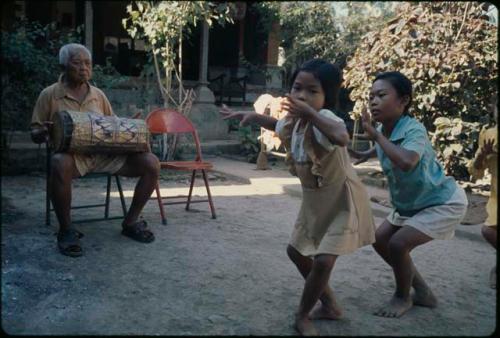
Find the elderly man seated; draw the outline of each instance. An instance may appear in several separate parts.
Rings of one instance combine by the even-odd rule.
[[[140,242],[148,243],[154,241],[154,234],[148,229],[145,221],[138,221],[139,216],[155,187],[159,174],[159,162],[156,156],[150,152],[134,153],[123,155],[94,154],[88,155],[64,153],[54,153],[51,161],[50,184],[51,198],[59,224],[59,230],[57,238],[58,248],[62,254],[73,257],[81,256],[83,252],[80,241],[81,233],[72,226],[70,213],[72,193],[72,179],[83,176],[91,172],[111,173],[129,177],[139,177],[134,193],[132,203],[122,223],[122,234]],[[49,136],[48,122],[52,120],[54,114],[60,111],[67,110],[83,112],[91,112],[106,115],[113,115],[113,111],[108,100],[103,92],[89,83],[92,73],[92,65],[91,54],[85,46],[72,43],[63,46],[59,52],[59,62],[63,68],[63,72],[57,82],[42,90],[34,108],[31,125],[31,138],[36,143],[41,143],[47,141]]]

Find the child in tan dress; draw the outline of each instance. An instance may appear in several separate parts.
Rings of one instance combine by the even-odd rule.
[[[497,247],[497,225],[498,221],[497,216],[497,198],[498,154],[498,125],[482,130],[479,135],[478,148],[474,158],[469,165],[469,171],[474,181],[483,177],[487,168],[491,176],[491,183],[490,196],[486,206],[487,217],[481,230],[484,238],[496,249]],[[496,266],[494,266],[490,273],[490,287],[496,290]],[[497,98],[495,95],[492,105],[493,112],[496,123],[497,121]]]
[[[303,194],[303,200],[287,250],[288,255],[306,280],[299,307],[295,319],[295,327],[301,335],[316,335],[317,331],[310,319],[337,319],[343,314],[328,283],[337,256],[350,253],[359,248],[374,243],[375,228],[367,191],[352,167],[346,147],[349,140],[349,136],[343,120],[335,115],[332,111],[337,101],[338,93],[342,80],[341,72],[337,67],[323,60],[314,59],[307,62],[293,74],[291,93],[279,101],[282,109],[288,114],[279,120],[270,116],[255,113],[235,112],[225,106],[220,110],[225,119],[234,118],[239,119],[242,125],[256,123],[269,130],[276,131],[283,143],[287,151],[286,161],[292,174],[298,176],[301,182]],[[319,299],[322,303],[313,308]]]

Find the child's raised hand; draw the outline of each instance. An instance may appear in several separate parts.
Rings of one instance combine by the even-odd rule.
[[[486,140],[481,148],[481,150],[482,156],[486,156],[495,152],[494,147],[495,140],[493,139],[488,139],[490,140]]]
[[[281,106],[283,111],[287,111],[292,117],[303,118],[308,118],[317,112],[309,105],[305,102],[297,99],[292,98],[288,93],[285,96],[286,99],[282,101]]]
[[[367,111],[366,107],[362,109],[361,116],[361,117],[363,129],[368,137],[372,140],[374,140],[377,136],[378,132],[373,125],[372,122],[370,114]]]
[[[238,111],[234,111],[232,110],[224,104],[222,104],[222,108],[218,111],[223,115],[223,120],[232,119],[236,119],[240,121],[240,126],[244,126],[248,125],[251,121],[251,118],[252,114],[250,113]]]

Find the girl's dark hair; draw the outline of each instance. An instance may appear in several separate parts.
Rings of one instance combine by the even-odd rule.
[[[388,71],[390,72],[385,72],[378,74],[373,82],[380,80],[384,80],[390,83],[397,93],[400,98],[407,96],[409,97],[409,101],[404,110],[403,114],[410,115],[409,108],[412,102],[412,83],[406,76],[401,73],[397,71]]]
[[[299,68],[295,70],[291,78],[291,85],[293,88],[293,84],[299,72],[307,72],[312,74],[321,84],[325,97],[324,109],[334,110],[337,106],[340,87],[342,82],[342,74],[340,69],[335,65],[321,59],[312,59],[302,64]]]

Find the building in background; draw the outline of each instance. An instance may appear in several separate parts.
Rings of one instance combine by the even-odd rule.
[[[240,1],[242,12],[234,24],[227,24],[223,27],[216,24],[209,29],[208,45],[204,45],[201,36],[202,25],[197,25],[189,39],[184,42],[183,47],[184,62],[183,67],[184,76],[187,85],[195,85],[200,77],[200,56],[203,48],[208,49],[207,79],[213,79],[224,73],[226,80],[247,75],[248,101],[252,101],[251,89],[282,88],[278,65],[279,25],[273,25],[272,31],[267,34],[260,33],[256,28],[259,20],[258,13],[247,8],[252,5]],[[121,75],[138,77],[147,61],[146,47],[144,41],[131,38],[122,25],[122,19],[128,17],[126,7],[131,1],[60,1],[34,0],[32,1],[4,1],[2,7],[2,29],[8,29],[16,18],[24,18],[44,24],[55,22],[59,29],[74,29],[79,26],[83,28],[83,42],[92,52],[94,64],[105,65],[108,58]],[[234,98],[232,102],[237,102],[239,98]]]

